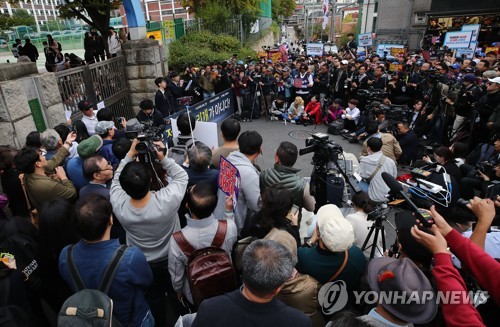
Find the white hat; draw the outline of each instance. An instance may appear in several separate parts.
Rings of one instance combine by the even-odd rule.
[[[488,79],[490,82],[500,84],[500,77],[494,77],[496,78]]]
[[[341,252],[350,248],[354,241],[354,232],[351,223],[343,217],[343,215],[337,206],[332,204],[321,206],[317,213],[317,225],[319,230],[319,234],[323,242],[328,249],[333,252]]]
[[[347,65],[350,63],[346,60],[342,60],[341,62],[343,65]]]

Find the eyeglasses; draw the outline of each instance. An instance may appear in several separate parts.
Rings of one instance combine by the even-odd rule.
[[[105,169],[99,169],[99,172],[110,170],[114,170],[113,169],[111,162],[107,161],[107,165]]]

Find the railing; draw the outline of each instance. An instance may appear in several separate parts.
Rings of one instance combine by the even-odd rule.
[[[56,74],[57,81],[63,102],[65,111],[71,111],[72,115],[79,115],[78,102],[85,99],[94,104],[95,110],[98,103],[103,102],[105,107],[111,109],[116,117],[133,118],[133,113],[131,107],[128,88],[125,73],[125,58],[122,56],[114,58],[89,65],[82,66],[58,72]]]

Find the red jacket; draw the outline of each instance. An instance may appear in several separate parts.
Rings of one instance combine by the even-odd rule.
[[[468,270],[482,287],[483,289],[487,291],[491,298],[495,300],[496,304],[500,306],[500,263],[494,259],[475,244],[455,230],[453,230],[447,235],[446,239],[447,243],[451,250],[461,262],[462,266]]]
[[[434,268],[432,272],[436,282],[438,290],[444,293],[452,291],[462,291],[465,297],[467,293],[465,284],[459,273],[452,264],[451,255],[446,253],[436,253],[434,256]],[[464,301],[460,303],[441,303],[441,307],[444,319],[447,327],[458,326],[484,326],[481,316],[471,303],[467,301]],[[443,299],[448,298],[444,294]],[[450,300],[455,297],[449,296]]]
[[[305,108],[305,112],[310,116],[314,116],[315,118],[315,124],[321,124],[321,109],[320,111],[321,105],[319,101],[312,103],[314,102],[310,101]]]

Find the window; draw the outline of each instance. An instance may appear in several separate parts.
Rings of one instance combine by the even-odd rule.
[[[372,33],[375,33],[376,29],[376,27],[377,17],[373,17],[372,26]]]
[[[374,9],[373,12],[376,13],[378,12],[378,1],[375,1],[374,5]]]

